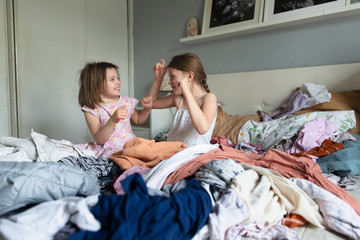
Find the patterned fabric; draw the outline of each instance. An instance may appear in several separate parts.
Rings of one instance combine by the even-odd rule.
[[[107,158],[101,157],[98,158],[90,156],[77,157],[73,156],[69,156],[61,159],[59,162],[70,165],[75,166],[79,166],[83,171],[90,170],[90,169],[96,172],[97,177],[105,176],[108,175],[113,165],[113,162],[108,160]]]
[[[283,239],[296,240],[300,240],[300,239],[296,232],[290,229],[285,226],[280,224],[276,224],[269,228],[266,222],[262,220],[251,222],[243,225],[239,224],[233,226],[228,229],[226,234],[225,240],[236,240],[245,238],[246,239],[263,239],[261,240],[270,239],[268,240],[275,239]]]
[[[291,213],[287,215],[281,220],[281,224],[286,226],[290,228],[292,228],[305,225],[308,221],[300,215]]]
[[[349,204],[343,201],[333,194],[320,187],[313,183],[304,179],[294,178],[289,179],[303,190],[306,194],[318,204],[321,212],[329,228],[339,233],[341,233],[347,236],[346,239],[360,239],[360,217],[352,208]]]
[[[167,141],[167,137],[168,135],[169,129],[166,130],[161,132],[157,134],[154,138],[155,142],[158,142]]]
[[[312,150],[308,151],[304,151],[297,153],[291,153],[291,155],[299,157],[306,157],[312,159],[309,155],[310,155],[318,157],[325,156],[342,149],[344,148],[344,145],[339,143],[337,143],[328,139],[325,139],[321,145],[321,146],[313,148]]]
[[[237,162],[231,159],[225,159],[223,160],[212,161],[204,164],[195,174],[195,179],[202,183],[206,183],[210,185],[211,189],[212,195],[215,200],[219,200],[222,196],[223,192],[227,190],[233,178],[243,171],[245,171],[241,165]]]
[[[325,112],[312,112],[307,114],[292,116],[286,116],[267,122],[263,122],[247,121],[240,130],[238,137],[238,142],[242,142],[255,144],[267,150],[271,148],[275,148],[282,140],[291,138],[301,130],[307,122],[311,121],[317,118],[321,118],[329,122],[335,123],[338,130],[334,135],[347,131],[355,127],[356,121],[354,111],[331,111]]]
[[[127,114],[125,119],[121,120],[117,123],[115,128],[108,140],[104,145],[100,145],[94,142],[83,144],[77,144],[81,149],[92,150],[97,157],[101,156],[105,157],[109,157],[115,152],[119,151],[123,149],[123,145],[129,140],[136,137],[132,132],[130,119],[138,103],[138,100],[134,98],[120,96],[120,98],[114,103],[108,104],[104,104],[96,105],[95,109],[90,109],[85,106],[81,108],[83,112],[88,112],[99,118],[102,126],[106,124],[112,115],[119,107],[123,106],[127,106]]]

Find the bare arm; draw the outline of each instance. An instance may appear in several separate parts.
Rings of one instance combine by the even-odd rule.
[[[199,134],[205,134],[209,129],[216,115],[217,107],[217,100],[215,95],[211,93],[206,94],[204,97],[203,102],[200,108],[192,93],[190,89],[190,83],[186,77],[178,80],[183,93],[184,98],[187,104],[189,113],[194,127]],[[194,73],[189,71],[189,77],[192,78],[194,77]]]
[[[217,107],[217,100],[215,95],[211,93],[206,94],[202,102],[201,109],[191,93],[184,93],[184,97],[187,102],[188,108],[189,113],[194,127],[200,135],[201,134],[205,134],[209,129],[216,115]]]
[[[162,58],[158,64],[157,62],[153,69],[155,78],[149,91],[148,96],[152,96],[153,104],[152,108],[156,109],[169,108],[175,106],[174,104],[174,100],[175,96],[171,95],[158,99],[159,89],[160,87],[167,69],[167,65],[166,67],[165,62]]]
[[[117,123],[110,120],[107,122],[105,126],[101,126],[100,119],[92,114],[87,112],[84,112],[85,118],[90,131],[94,139],[97,144],[103,144],[108,140],[112,133]]]
[[[139,125],[140,124],[144,123],[147,119],[149,115],[152,108],[153,103],[151,95],[146,97],[144,97],[141,101],[141,103],[144,108],[142,111],[139,111],[135,109],[133,115],[132,113],[131,119],[134,123]]]
[[[102,145],[108,140],[116,126],[117,123],[121,120],[125,119],[127,112],[127,108],[126,106],[122,106],[117,109],[112,115],[108,121],[104,126],[102,126],[99,118],[88,112],[84,112],[85,118],[90,131],[96,143]]]

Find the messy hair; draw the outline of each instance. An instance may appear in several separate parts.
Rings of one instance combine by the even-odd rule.
[[[86,106],[92,109],[94,109],[96,105],[101,102],[101,94],[103,90],[106,78],[106,70],[109,68],[114,68],[117,72],[119,67],[114,64],[106,62],[91,62],[86,64],[84,68],[81,71],[79,81],[80,86],[78,98],[78,102],[81,107]]]

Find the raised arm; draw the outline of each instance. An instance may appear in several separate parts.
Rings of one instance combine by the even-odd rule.
[[[167,96],[162,98],[158,98],[159,90],[165,74],[167,69],[167,65],[166,67],[165,62],[162,58],[153,68],[154,74],[154,80],[147,96],[151,96],[153,101],[153,105],[152,108],[157,109],[167,108],[175,106],[174,105],[174,96],[172,95]]]
[[[209,130],[211,125],[213,121],[216,116],[217,108],[217,100],[216,96],[212,93],[209,93],[204,96],[203,102],[200,107],[196,101],[191,93],[191,92],[186,91],[185,93],[184,91],[184,97],[186,101],[188,106],[188,110],[193,123],[194,128],[196,129],[199,134],[204,134]]]
[[[163,78],[166,72],[167,66],[165,66],[165,62],[164,59],[161,59],[160,62],[156,63],[154,67],[153,66],[154,76],[154,80],[148,94],[148,96],[151,96],[154,103],[158,98],[159,88],[160,88]]]

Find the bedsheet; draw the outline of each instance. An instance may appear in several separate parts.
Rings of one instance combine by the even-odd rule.
[[[267,122],[257,122],[250,120],[245,123],[240,130],[238,137],[238,142],[251,143],[262,147],[267,150],[274,147],[283,140],[290,139],[302,129],[305,123],[306,123],[317,118],[321,118],[332,123],[335,123],[338,130],[333,134],[335,135],[346,131],[355,127],[356,121],[354,111],[328,111],[326,112],[315,112],[299,115],[289,115]]]
[[[48,201],[37,205],[27,210],[11,216],[8,218],[0,218],[0,239],[23,240],[53,240],[55,235],[59,231],[69,222],[75,225],[81,230],[98,231],[101,226],[91,213],[90,208],[94,206],[98,201],[99,195],[92,195],[85,198],[81,197],[68,197],[53,201]]]
[[[0,137],[0,161],[28,161],[41,162],[58,161],[64,157],[71,156],[94,156],[92,152],[80,149],[71,142],[67,140],[61,140],[51,139],[47,136],[36,132],[32,129],[31,133],[31,137],[27,139],[23,138],[9,137]]]
[[[55,200],[65,197],[74,196],[87,196],[100,193],[96,175],[94,171],[84,171],[77,167],[55,162],[10,162],[0,162],[0,216],[29,205]]]

